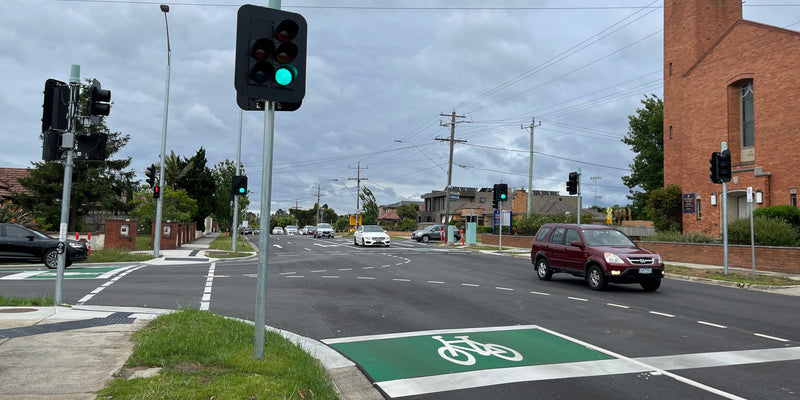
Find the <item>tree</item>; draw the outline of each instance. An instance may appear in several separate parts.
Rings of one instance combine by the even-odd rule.
[[[85,229],[81,218],[93,211],[108,211],[118,215],[128,213],[132,208],[130,201],[137,186],[133,181],[135,170],[126,169],[131,165],[131,158],[119,159],[112,159],[130,140],[130,136],[117,132],[110,132],[105,122],[106,117],[101,116],[98,123],[86,126],[79,123],[76,130],[78,133],[96,135],[103,134],[107,135],[106,159],[102,161],[74,161],[70,200],[68,230],[72,231]],[[64,172],[64,164],[55,162],[33,162],[30,177],[19,179],[20,184],[27,188],[30,194],[20,193],[15,196],[15,202],[25,209],[30,211],[43,229],[57,229],[60,222]],[[88,103],[88,85],[84,85],[80,97],[81,110],[85,110]]]
[[[189,223],[192,219],[192,215],[196,213],[197,205],[196,200],[190,198],[185,190],[180,189],[174,190],[169,186],[165,186],[163,196],[162,220],[176,220],[182,223]],[[136,193],[131,203],[134,208],[131,213],[131,217],[138,218],[141,225],[149,234],[152,230],[152,223],[155,219],[157,208],[157,199],[152,198],[152,193],[148,187]]]
[[[181,169],[188,169],[188,173],[184,174],[176,183],[176,188],[185,189],[189,196],[197,201],[197,208],[191,219],[196,223],[197,230],[205,230],[205,218],[213,214],[216,206],[214,196],[217,189],[213,173],[207,166],[207,161],[204,148],[201,147],[191,159],[184,159],[180,165]]]
[[[368,187],[364,186],[359,194],[359,197],[362,203],[364,211],[361,213],[362,217],[362,224],[367,225],[372,225],[376,224],[377,219],[378,215],[378,206],[375,198],[372,192]]]
[[[419,206],[413,203],[409,203],[401,205],[397,209],[397,213],[401,220],[410,219],[416,221],[418,216]]]
[[[647,200],[646,210],[656,228],[661,231],[682,231],[682,190],[680,186],[672,184],[666,187],[653,190]]]
[[[165,155],[165,165],[164,170],[165,180],[165,185],[169,185],[174,189],[177,182],[182,180],[190,171],[193,167],[193,163],[184,161],[171,150],[169,155]]]
[[[630,190],[631,195],[626,197],[632,200],[632,207],[635,218],[641,218],[645,213],[648,195],[653,191],[664,187],[663,164],[663,101],[654,95],[650,95],[640,102],[645,106],[636,110],[636,115],[629,116],[629,129],[627,135],[621,141],[629,146],[637,154],[634,158],[633,163],[629,165],[631,171],[631,175],[622,177],[623,182]]]
[[[212,197],[213,201],[213,210],[212,215],[217,222],[221,229],[232,226],[233,216],[233,200],[231,194],[232,180],[232,176],[236,175],[236,163],[228,159],[217,164],[212,172],[211,170],[214,183],[215,191]],[[240,223],[245,220],[245,211],[250,203],[248,197],[246,196],[239,196],[239,215],[238,220]]]

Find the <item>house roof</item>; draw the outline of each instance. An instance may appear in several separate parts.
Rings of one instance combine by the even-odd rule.
[[[394,220],[399,221],[400,219],[396,209],[390,209],[383,213],[378,216],[378,220]]]
[[[21,178],[26,178],[30,176],[30,170],[23,168],[0,168],[0,198],[11,198],[14,193],[29,193],[29,190],[20,184],[18,180]]]

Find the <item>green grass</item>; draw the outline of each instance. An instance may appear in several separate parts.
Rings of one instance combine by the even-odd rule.
[[[45,296],[32,298],[16,297],[8,297],[0,296],[0,306],[32,306],[36,307],[41,306],[54,306],[54,298],[51,296]]]
[[[186,310],[161,316],[150,322],[148,326],[134,335],[135,346],[133,353],[126,363],[126,368],[149,367],[162,367],[161,373],[155,377],[127,380],[121,377],[114,378],[98,395],[99,399],[339,399],[324,370],[315,360],[298,346],[275,333],[267,332],[265,339],[265,355],[263,360],[256,360],[253,356],[254,326],[247,323],[224,318],[206,311]]]
[[[237,240],[237,252],[232,252],[232,236],[220,235],[210,243],[209,248],[206,252],[206,255],[217,258],[245,257],[251,255],[254,250],[250,243],[245,239],[243,235],[238,235]],[[210,251],[212,250],[219,250],[217,251]]]
[[[771,286],[795,286],[800,285],[800,281],[784,277],[772,275],[760,274],[757,272],[754,280],[751,273],[736,272],[729,270],[728,275],[725,275],[723,270],[717,269],[692,268],[688,267],[666,264],[666,272],[672,274],[697,277],[745,284],[751,284]]]
[[[152,236],[148,235],[137,235],[135,239],[136,241],[135,246],[135,250],[140,251],[152,250],[153,249],[150,242]]]
[[[153,254],[131,253],[131,252],[119,249],[106,248],[101,250],[92,250],[88,259],[84,261],[76,262],[79,263],[96,263],[119,262],[138,262],[153,259]]]

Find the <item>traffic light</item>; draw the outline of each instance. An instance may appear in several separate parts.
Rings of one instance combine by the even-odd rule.
[[[42,120],[42,132],[46,132],[51,129],[63,131],[67,129],[67,116],[70,99],[70,88],[66,83],[53,79],[48,79],[45,84]]]
[[[717,161],[718,177],[721,182],[730,182],[732,177],[731,168],[731,155],[730,151],[726,149],[719,153]]]
[[[566,186],[567,192],[571,195],[577,194],[578,192],[579,180],[579,174],[576,172],[570,172],[569,175],[568,181],[566,182]]]
[[[147,177],[146,182],[150,185],[153,190],[153,198],[160,198],[160,188],[157,184],[157,178],[156,166],[153,164],[147,168],[146,177]]]
[[[498,194],[497,196],[499,201],[503,201],[504,202],[508,200],[508,185],[504,183],[502,183],[497,185]]]
[[[232,176],[232,190],[231,192],[233,196],[240,195],[247,195],[247,176]]]
[[[719,172],[719,162],[720,152],[712,152],[711,157],[709,161],[710,165],[710,174],[709,176],[712,182],[717,184],[722,183]]]
[[[153,197],[154,199],[158,199],[160,196],[160,187],[158,186],[154,186],[153,189]]]
[[[108,116],[110,112],[111,104],[110,105],[111,97],[111,91],[106,89],[102,89],[99,80],[94,79],[91,86],[88,88],[89,92],[88,115],[93,116]]]
[[[251,5],[244,5],[239,8],[237,20],[237,33],[235,53],[235,76],[234,85],[237,92],[237,104],[244,110],[260,110],[264,101],[278,102],[277,111],[293,111],[299,107],[305,94],[307,23],[302,15],[281,10]]]

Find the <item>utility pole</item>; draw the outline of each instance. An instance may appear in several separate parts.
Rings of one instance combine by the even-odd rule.
[[[598,182],[601,178],[602,180],[602,176],[591,176],[590,178],[594,183],[594,187],[595,191],[594,200],[595,198],[594,204],[595,208],[597,205],[597,200],[599,197],[597,194],[597,180]]]
[[[521,129],[526,129],[526,128],[530,130],[530,143],[529,166],[528,193],[527,194],[527,214],[528,216],[532,215],[532,179],[533,167],[534,145],[534,131],[535,127],[541,125],[541,121],[536,125],[533,116],[531,122],[528,128],[521,124]]]
[[[315,224],[319,224],[321,207],[320,201],[320,197],[325,196],[320,193],[321,189],[320,185],[317,185],[317,206],[316,219]]]
[[[454,143],[466,143],[466,140],[456,140],[454,137],[456,123],[466,122],[464,121],[456,121],[456,118],[465,118],[465,116],[458,116],[454,110],[453,110],[451,114],[440,114],[440,116],[447,117],[447,116],[451,117],[451,121],[448,123],[444,123],[440,121],[440,126],[450,126],[450,137],[449,139],[437,137],[435,140],[442,141],[448,141],[450,149],[449,152],[449,158],[448,175],[445,199],[445,214],[444,225],[449,227],[450,213],[450,203],[452,175],[453,157]]]
[[[363,167],[365,168],[360,167],[360,161],[356,168],[350,167],[348,164],[348,168],[357,170],[357,175],[355,178],[351,177],[347,180],[353,180],[357,181],[357,185],[356,202],[357,202],[356,209],[356,230],[360,224],[361,220],[361,216],[359,206],[360,208],[359,198],[360,200],[360,184],[361,180],[368,180],[368,178],[361,178],[360,173],[361,169],[368,169],[368,167]]]

